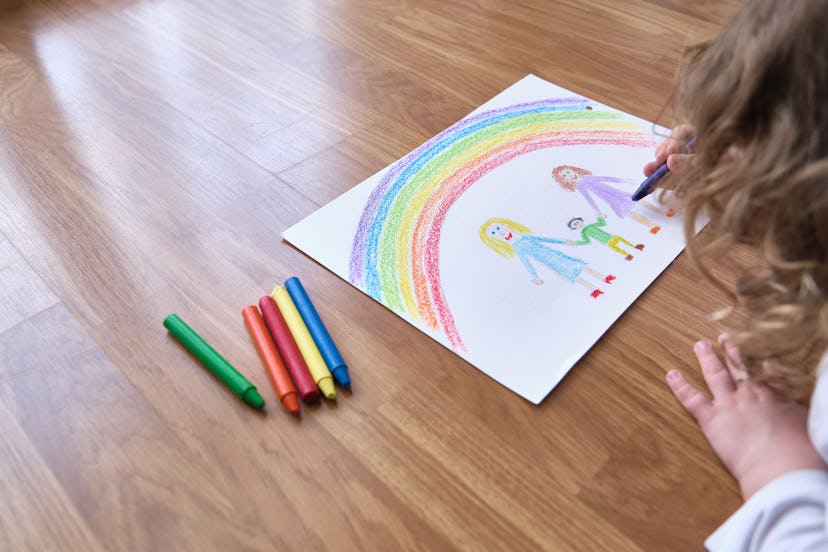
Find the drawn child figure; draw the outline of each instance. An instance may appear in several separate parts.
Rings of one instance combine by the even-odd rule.
[[[645,245],[641,243],[635,245],[624,238],[620,236],[611,234],[601,228],[606,226],[606,215],[602,213],[598,213],[597,222],[589,225],[584,225],[584,219],[579,217],[572,218],[568,223],[568,227],[572,230],[576,231],[580,230],[582,239],[574,244],[579,246],[590,244],[593,240],[599,243],[604,244],[613,250],[625,256],[625,260],[630,261],[634,259],[633,255],[621,248],[618,244],[623,243],[638,250],[643,250]]]
[[[703,273],[727,288],[743,323],[718,337],[719,347],[707,340],[696,341],[693,350],[707,389],[692,384],[678,369],[666,371],[667,384],[696,423],[740,488],[745,503],[704,543],[709,551],[828,551],[828,348],[828,158],[828,3],[824,0],[747,0],[738,14],[716,37],[689,50],[675,87],[671,111],[682,124],[656,150],[655,159],[644,167],[647,176],[665,161],[672,172],[659,186],[670,191],[686,216],[687,252],[698,261]],[[722,256],[736,243],[753,249],[758,258],[730,284],[711,275],[717,257],[692,237],[692,228],[702,213],[710,218],[708,235]],[[694,154],[682,154],[690,137],[695,137]],[[823,355],[817,362],[811,353]]]
[[[545,282],[540,278],[533,264],[538,263],[548,268],[567,281],[576,282],[588,289],[592,298],[596,298],[605,293],[581,275],[585,273],[595,280],[609,284],[616,278],[612,275],[604,275],[588,266],[587,262],[581,259],[569,256],[549,246],[552,244],[564,244],[572,246],[576,242],[534,235],[528,227],[505,218],[491,218],[480,227],[479,236],[482,242],[496,253],[507,258],[517,255],[532,278],[534,284],[541,285]]]
[[[601,213],[602,209],[598,207],[595,197],[605,202],[620,219],[628,216],[637,222],[648,227],[651,233],[656,234],[662,229],[656,223],[633,210],[637,204],[643,205],[653,211],[670,218],[676,213],[671,209],[664,211],[645,201],[634,202],[631,198],[631,192],[618,189],[610,184],[615,183],[626,183],[624,179],[608,176],[595,176],[588,170],[570,165],[560,165],[553,169],[552,176],[563,189],[572,192],[579,191],[596,213]]]

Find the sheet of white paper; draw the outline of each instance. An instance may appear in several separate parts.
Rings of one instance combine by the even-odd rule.
[[[537,405],[684,247],[680,216],[668,217],[665,208],[647,199],[660,213],[628,199],[642,179],[641,170],[665,130],[530,75],[407,155],[282,233],[285,239],[508,388]],[[572,218],[582,218],[589,244],[549,243],[553,240],[586,241],[582,230],[568,226]]]

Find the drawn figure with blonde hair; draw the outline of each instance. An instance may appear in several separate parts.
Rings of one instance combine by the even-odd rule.
[[[576,245],[572,240],[564,240],[534,235],[528,227],[505,218],[491,218],[480,227],[479,236],[482,242],[496,253],[506,258],[517,256],[531,276],[534,284],[541,285],[545,282],[540,278],[533,263],[538,263],[548,268],[567,281],[576,282],[588,289],[594,299],[605,293],[581,275],[585,274],[600,282],[611,283],[616,277],[612,275],[604,275],[588,266],[586,261],[565,254],[550,246],[550,244]]]
[[[664,211],[645,201],[634,202],[629,191],[620,190],[610,184],[615,183],[625,183],[624,179],[608,176],[595,176],[588,170],[570,165],[560,165],[553,169],[552,176],[563,189],[572,192],[579,191],[596,213],[604,212],[596,203],[595,197],[606,203],[619,218],[629,217],[641,224],[647,226],[652,234],[657,234],[661,228],[656,223],[633,210],[636,204],[642,205],[653,211],[671,218],[676,213],[671,209]]]

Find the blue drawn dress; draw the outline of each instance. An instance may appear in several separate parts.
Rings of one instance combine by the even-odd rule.
[[[531,261],[539,262],[555,272],[563,278],[571,282],[577,278],[588,263],[584,260],[569,256],[548,246],[547,244],[559,244],[566,243],[566,240],[561,240],[531,235],[523,235],[516,240],[513,247],[521,261],[534,280],[539,277]]]

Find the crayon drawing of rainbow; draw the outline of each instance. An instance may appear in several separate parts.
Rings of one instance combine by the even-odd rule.
[[[429,328],[445,336],[451,348],[456,351],[466,351],[440,284],[440,241],[443,224],[451,208],[466,191],[486,174],[519,156],[542,149],[589,145],[604,146],[608,145],[653,148],[654,140],[648,124],[579,96],[573,96],[521,103],[484,111],[465,118],[428,141],[390,167],[373,190],[365,205],[353,240],[348,269],[350,282],[394,311],[420,321]]]

